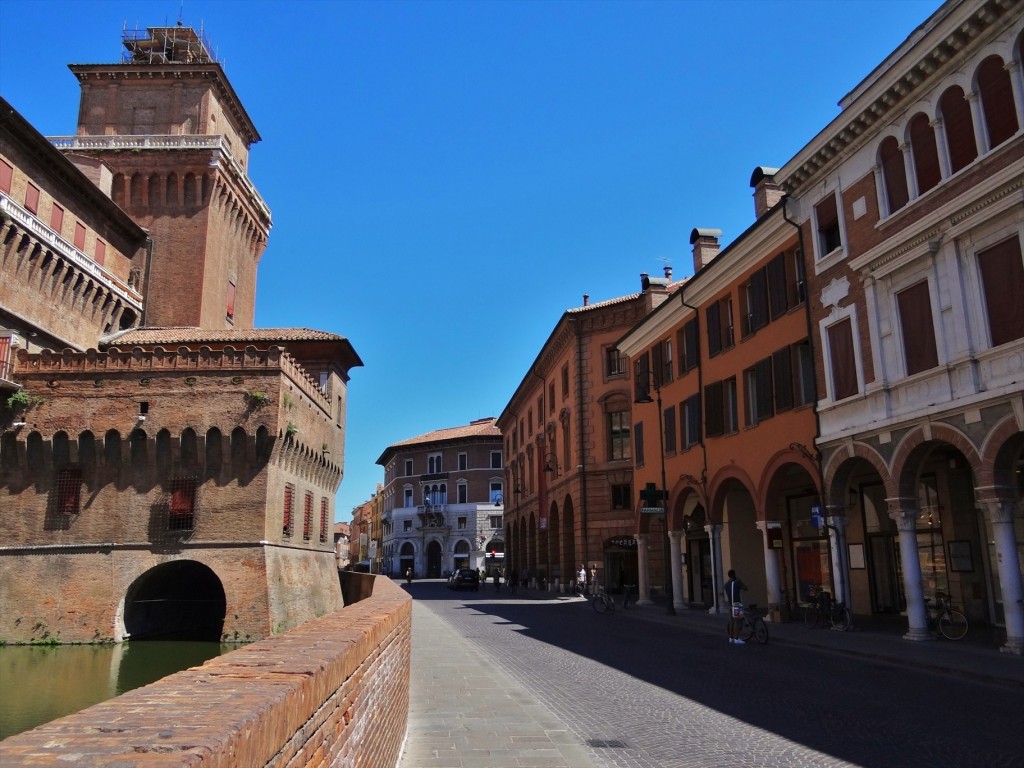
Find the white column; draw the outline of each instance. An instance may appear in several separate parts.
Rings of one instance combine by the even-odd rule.
[[[965,92],[965,97],[970,107],[973,127],[977,152],[979,156],[986,154],[990,148],[990,142],[979,95],[976,91]]]
[[[764,549],[765,569],[768,607],[769,613],[765,620],[771,621],[779,614],[779,610],[782,599],[782,588],[780,559],[781,555],[780,551],[771,547],[767,532],[768,528],[777,529],[781,528],[781,523],[773,521],[758,521],[757,526],[762,532],[762,540]]]
[[[834,599],[845,604],[852,612],[852,607],[850,602],[849,575],[847,566],[845,525],[846,521],[845,515],[832,515],[827,518],[829,536],[831,543],[831,555],[835,589]]]
[[[944,124],[940,116],[929,122],[935,134],[940,172],[940,179],[947,179],[951,174],[951,165],[949,153],[949,147]]]
[[[643,534],[639,533],[636,535],[637,543],[638,569],[638,594],[637,605],[648,605],[652,603],[650,596],[650,583],[648,549],[649,534]]]
[[[904,168],[907,181],[908,191],[908,196],[910,201],[915,200],[920,194],[918,187],[916,175],[916,167],[914,163],[912,146],[908,143],[904,142],[898,146],[902,155]]]
[[[691,594],[690,589],[690,571],[692,564],[688,562],[687,543],[684,532],[680,541],[680,590],[683,609],[688,609],[689,605],[687,599],[687,595]],[[681,561],[687,560],[685,564]]]
[[[995,545],[1007,637],[1005,645],[1001,647],[1001,651],[1017,655],[1024,655],[1024,605],[1021,601],[1024,596],[1014,522],[1014,516],[1022,513],[1022,509],[1018,504],[1008,501],[993,500],[982,503],[991,526]]]
[[[909,627],[904,639],[918,641],[924,641],[934,639],[928,628],[927,609],[924,601],[922,573],[920,564],[916,533],[918,510],[914,500],[894,499],[886,499],[890,506],[889,516],[896,522],[899,532],[900,555],[902,566]]]
[[[1020,64],[1014,60],[1010,60],[1005,64],[1005,68],[1009,71],[1019,128],[1024,126],[1024,76],[1022,76],[1022,68]]]
[[[681,567],[681,539],[683,535],[681,531],[669,531],[670,543],[670,559],[672,594],[672,604],[674,609],[678,611],[687,608],[684,602],[683,597]]]
[[[708,612],[716,614],[723,612],[722,599],[722,590],[724,585],[721,546],[721,531],[722,527],[719,523],[704,526],[709,535],[711,548],[713,576],[712,590],[713,594],[713,603]]]

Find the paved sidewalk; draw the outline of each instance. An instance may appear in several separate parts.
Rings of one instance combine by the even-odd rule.
[[[465,639],[428,609],[414,600],[411,689],[408,736],[399,768],[593,768],[593,763],[575,735],[523,689],[519,683],[494,666]]]

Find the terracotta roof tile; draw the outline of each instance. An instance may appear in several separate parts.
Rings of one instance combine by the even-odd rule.
[[[102,340],[103,346],[154,345],[192,345],[204,343],[231,343],[240,344],[307,341],[344,341],[345,337],[328,332],[303,328],[257,328],[216,330],[193,327],[149,327],[131,329],[125,332],[111,335]]]

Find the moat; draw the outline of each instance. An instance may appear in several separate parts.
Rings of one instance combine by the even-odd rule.
[[[234,644],[186,641],[138,641],[113,645],[8,646],[0,648],[0,687],[5,692],[0,698],[0,740],[53,720],[68,715],[136,688],[142,687],[181,670],[201,665],[208,660],[239,647]]]

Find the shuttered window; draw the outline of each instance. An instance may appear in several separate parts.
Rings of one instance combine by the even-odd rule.
[[[787,275],[787,262],[785,253],[780,253],[767,264],[766,272],[769,314],[772,319],[776,319],[787,311],[789,307],[789,287],[790,281]]]
[[[1020,240],[1016,235],[977,254],[992,345],[996,346],[1019,339],[1024,338],[1024,303],[1020,289],[1024,284],[1024,270]]]
[[[698,393],[685,400],[681,410],[681,418],[683,422],[683,438],[685,447],[690,447],[701,442],[700,397]]]
[[[75,247],[81,251],[85,249],[86,231],[85,226],[80,222],[76,222],[75,227],[73,243]]]
[[[292,536],[293,524],[294,502],[294,485],[290,484],[286,484],[284,489],[283,510],[283,519],[282,532],[283,536],[288,537]]]
[[[706,320],[708,344],[708,351],[709,357],[713,357],[719,353],[722,348],[721,333],[721,326],[719,314],[719,307],[717,303],[713,303],[706,309]]]
[[[328,514],[329,506],[327,498],[321,498],[320,511],[320,542],[325,544],[328,540]]]
[[[914,169],[918,193],[920,195],[935,187],[941,181],[941,174],[938,157],[938,150],[935,132],[927,116],[923,114],[917,114],[911,121],[909,128]]]
[[[684,370],[688,371],[696,368],[699,363],[699,330],[697,321],[694,318],[685,324],[683,330],[683,348],[682,361]]]
[[[896,294],[903,337],[907,374],[910,375],[933,368],[938,365],[937,351],[928,284],[926,280]]]
[[[312,492],[307,491],[305,495],[304,502],[303,537],[304,541],[309,541],[311,537],[313,510],[313,504],[314,498]]]
[[[787,346],[772,354],[772,366],[774,393],[774,405],[776,413],[791,409],[793,405],[793,388],[794,374],[791,362],[792,358],[791,349]]]
[[[62,230],[64,215],[64,209],[58,204],[54,203],[51,208],[50,224],[50,228],[60,235]]]
[[[814,207],[817,226],[819,251],[819,256],[822,257],[827,255],[841,247],[842,243],[836,198],[835,194],[830,194]]]
[[[978,155],[970,107],[961,88],[955,85],[946,91],[940,99],[940,106],[950,158],[951,173],[955,173],[970,164]]]
[[[676,452],[676,410],[674,406],[669,406],[664,409],[663,420],[664,418],[664,450],[666,454],[672,454]]]
[[[906,171],[903,155],[896,137],[887,137],[879,147],[879,158],[886,192],[887,212],[891,214],[899,210],[906,205],[909,200]]]
[[[103,265],[105,262],[105,257],[106,245],[104,241],[97,238],[95,250],[95,262],[99,265]]]
[[[0,158],[0,191],[6,194],[10,194],[13,186],[13,166]]]
[[[852,326],[851,319],[847,318],[827,328],[827,333],[829,352],[829,358],[832,386],[832,398],[837,401],[858,393],[858,384],[855,353],[853,342]]]
[[[24,204],[25,208],[30,212],[34,214],[38,214],[38,209],[40,193],[39,189],[31,183],[27,183],[26,188]]]

